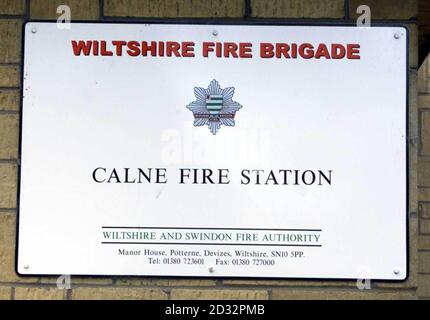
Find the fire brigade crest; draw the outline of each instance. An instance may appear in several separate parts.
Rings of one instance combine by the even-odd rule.
[[[199,87],[195,87],[194,90],[196,101],[190,103],[187,107],[189,110],[193,112],[194,118],[194,126],[202,126],[207,125],[212,134],[216,134],[222,125],[231,126],[235,126],[235,114],[242,106],[238,103],[232,100],[235,88],[233,87],[222,89],[217,81],[214,78],[210,83],[207,89]]]

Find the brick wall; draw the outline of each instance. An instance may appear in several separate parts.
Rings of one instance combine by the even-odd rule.
[[[347,299],[351,298],[370,299],[414,299],[418,297],[430,298],[430,84],[429,78],[430,65],[427,61],[418,73],[417,43],[418,39],[416,26],[417,0],[30,0],[0,0],[0,299],[191,299],[197,298],[224,299]],[[372,282],[372,289],[363,291],[357,290],[355,281],[239,280],[136,278],[72,278],[72,290],[59,290],[56,286],[56,278],[43,277],[21,278],[14,273],[16,224],[16,201],[17,183],[20,88],[22,22],[34,19],[56,19],[56,7],[61,4],[70,5],[73,20],[128,20],[137,21],[144,18],[215,18],[238,19],[282,19],[286,21],[329,22],[352,22],[356,17],[355,11],[357,6],[363,4],[371,5],[374,20],[396,22],[406,25],[410,31],[410,131],[410,206],[409,210],[410,244],[410,275],[407,281],[400,283]],[[416,96],[419,87],[420,97]]]
[[[418,182],[419,198],[419,223],[418,250],[419,260],[418,277],[420,285],[418,289],[418,293],[419,297],[430,298],[430,178],[429,180],[430,172],[430,58],[427,58],[419,69],[418,94],[419,128],[420,135],[419,146],[418,169],[420,178]]]

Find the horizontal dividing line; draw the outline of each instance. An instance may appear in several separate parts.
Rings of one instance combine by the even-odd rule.
[[[421,158],[427,159],[430,158],[430,154],[418,154],[418,157]],[[420,188],[426,188],[423,186],[417,186]],[[430,109],[429,110],[430,112]]]
[[[23,14],[0,14],[0,19],[11,20],[16,20],[18,18],[25,19],[25,13]]]
[[[14,159],[0,159],[0,164],[18,164],[18,159],[16,158]]]
[[[164,24],[169,23],[190,24],[194,25],[198,22],[202,22],[205,24],[218,24],[222,25],[227,23],[243,25],[264,25],[274,23],[276,23],[282,26],[300,26],[300,24],[306,24],[318,26],[333,25],[348,26],[352,27],[356,26],[356,19],[354,18],[345,19],[344,17],[340,18],[324,18],[326,19],[308,17],[300,18],[289,17],[277,18],[267,18],[249,17],[245,18],[241,16],[229,18],[218,19],[214,17],[175,17],[168,18],[146,17],[130,17],[114,15],[103,15],[100,20],[90,20],[86,21],[78,20],[74,23],[99,23],[105,21],[113,23],[136,22],[140,22],[148,24]],[[417,20],[415,17],[410,19],[372,19],[372,24],[376,26],[383,26],[387,23],[406,24],[416,24]],[[37,22],[37,19],[33,19],[33,22]]]
[[[19,91],[20,87],[0,87],[1,92],[2,91],[6,91],[13,92]]]
[[[186,245],[190,246],[197,245],[208,245],[229,246],[262,246],[283,247],[322,247],[322,245],[311,245],[289,244],[249,244],[243,243],[245,244],[227,243],[187,243],[177,242],[173,243],[159,242],[100,242],[103,244],[135,244],[156,245]]]
[[[132,227],[110,226],[102,226],[102,229],[161,229],[182,230],[239,230],[260,231],[303,231],[320,232],[323,230],[321,229],[274,229],[252,228],[212,228],[184,227]]]
[[[21,67],[21,62],[19,61],[17,62],[0,62],[0,66],[8,66]]]
[[[0,90],[3,91],[20,91],[21,87],[13,86],[8,87],[0,86]]]
[[[0,114],[3,115],[19,115],[20,113],[20,111],[18,110],[0,110]]]

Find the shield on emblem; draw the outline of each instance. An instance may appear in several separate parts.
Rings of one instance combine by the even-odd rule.
[[[211,94],[206,97],[206,106],[210,114],[210,115],[215,116],[219,115],[220,112],[223,106],[223,96],[221,95]]]

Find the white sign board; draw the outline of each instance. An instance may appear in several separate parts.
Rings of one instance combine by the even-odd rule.
[[[18,272],[25,275],[67,274],[76,275],[138,275],[228,277],[355,278],[402,280],[407,277],[407,30],[400,27],[380,27],[364,28],[336,26],[128,24],[76,23],[69,29],[59,29],[55,23],[27,23],[25,30],[25,50],[20,178]]]

